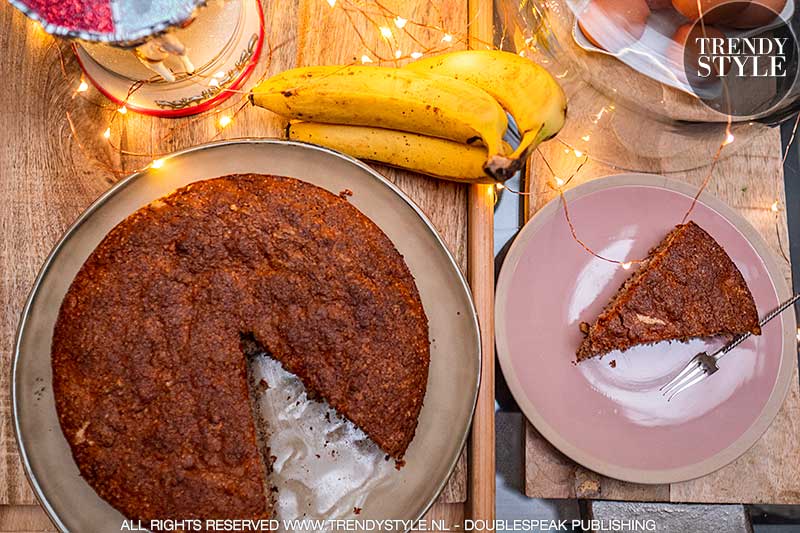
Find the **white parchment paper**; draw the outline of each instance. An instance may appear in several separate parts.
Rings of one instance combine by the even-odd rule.
[[[266,356],[259,356],[251,360],[251,372],[256,384],[262,379],[267,383],[267,389],[257,393],[258,413],[274,462],[270,482],[277,490],[277,518],[282,521],[297,519],[326,519],[355,518],[370,492],[393,482],[399,475],[393,459],[389,459],[364,433],[350,422],[340,417],[326,403],[308,399],[303,385],[297,377],[284,370],[278,362]]]

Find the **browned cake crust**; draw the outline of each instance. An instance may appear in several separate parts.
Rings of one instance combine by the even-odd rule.
[[[366,432],[389,455],[400,459],[413,437],[426,388],[429,360],[428,325],[413,278],[399,253],[379,228],[348,202],[320,188],[291,178],[256,175],[235,175],[194,183],[136,212],[112,230],[83,265],[63,301],[53,336],[52,361],[54,394],[60,422],[82,475],[100,495],[128,517],[144,520],[172,518],[262,518],[270,515],[266,486],[266,473],[258,447],[250,402],[242,337],[252,338],[306,384],[309,393],[322,398]]]
[[[652,343],[665,340],[686,340],[690,338],[739,334],[751,331],[760,335],[757,310],[752,296],[740,272],[725,251],[712,237],[691,220],[687,224],[676,226],[649,255],[645,262],[625,283],[588,331],[577,352],[579,361],[616,350],[625,350],[634,345]]]

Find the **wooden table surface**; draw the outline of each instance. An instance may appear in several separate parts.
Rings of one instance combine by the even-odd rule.
[[[800,504],[800,463],[791,458],[800,457],[800,389],[795,361],[794,375],[787,399],[772,425],[754,447],[730,465],[714,473],[696,480],[668,485],[638,485],[609,479],[582,468],[557,451],[528,423],[526,432],[526,457],[525,464],[526,494],[531,497],[548,498],[589,498],[625,500],[679,502]],[[790,264],[782,258],[778,242],[779,233],[785,250],[788,239],[785,212],[779,212],[776,232],[776,215],[769,209],[775,198],[772,178],[776,173],[780,175],[778,197],[784,206],[780,134],[777,129],[766,129],[753,138],[751,145],[738,147],[736,152],[720,161],[717,174],[705,194],[716,196],[738,210],[764,237],[791,287]],[[543,181],[548,172],[541,160],[534,163],[532,186],[538,193],[530,207],[531,215],[556,194]],[[600,163],[589,163],[572,182],[577,185],[593,178],[618,172]],[[705,176],[703,169],[666,174],[670,177],[699,185]],[[541,150],[545,156],[559,161],[558,147],[549,146]]]
[[[121,155],[119,148],[145,154],[168,152],[210,140],[249,136],[283,136],[284,122],[267,111],[247,106],[224,131],[220,131],[214,116],[172,120],[148,118],[131,113],[116,117],[110,144],[101,136],[115,108],[90,89],[88,103],[74,96],[81,74],[72,54],[65,54],[66,82],[54,40],[6,2],[0,2],[0,48],[4,53],[0,66],[0,77],[6,86],[0,93],[0,226],[0,389],[6,392],[0,396],[0,531],[53,531],[53,526],[41,510],[25,478],[16,449],[11,423],[9,381],[14,335],[21,308],[40,266],[57,239],[83,210],[121,176],[149,163],[153,156],[141,158]],[[269,52],[265,52],[254,77],[301,65],[353,63],[370,47],[391,55],[373,23],[332,8],[326,0],[265,0]],[[491,202],[486,200],[488,190],[448,183],[397,170],[379,168],[420,206],[437,228],[463,270],[467,271],[468,243],[472,254],[483,254],[485,265],[470,265],[471,278],[490,282],[482,297],[475,296],[490,316],[492,299]],[[483,0],[442,0],[433,10],[429,1],[392,0],[381,3],[413,20],[445,28],[458,38],[453,46],[466,47],[469,35],[491,34],[490,2]],[[468,486],[467,463],[463,454],[454,475],[429,516],[454,524],[463,519]],[[487,484],[479,486],[481,493],[473,503],[473,512],[493,514],[494,473]],[[467,232],[469,211],[490,217],[481,241],[469,241]],[[489,463],[485,441],[472,447],[482,458],[479,469],[493,468],[493,454]],[[403,35],[394,45],[411,49],[426,43],[415,43]],[[431,46],[441,43],[441,32],[430,32]],[[469,26],[470,17],[484,22]],[[111,165],[120,172],[108,172]]]
[[[0,388],[8,392],[13,338],[22,304],[43,260],[62,233],[91,202],[122,175],[148,163],[148,159],[123,156],[100,136],[114,110],[73,99],[80,73],[72,56],[66,55],[66,83],[52,38],[3,1],[0,5],[0,47],[4,52],[0,73],[6,87],[0,93],[0,213]],[[800,467],[795,460],[782,461],[780,457],[798,457],[800,437],[794,426],[800,412],[800,392],[796,375],[794,385],[777,421],[752,451],[722,471],[691,483],[644,487],[617,482],[586,471],[560,455],[529,426],[526,437],[526,493],[538,497],[596,497],[640,500],[800,503]],[[342,11],[332,10],[325,0],[266,1],[269,43],[274,46],[270,63],[263,59],[257,75],[277,72],[296,65],[351,62],[363,55],[365,46]],[[753,136],[752,143],[723,160],[708,191],[737,208],[763,234],[775,254],[779,254],[778,237],[788,243],[784,213],[779,213],[776,233],[775,215],[766,208],[774,200],[773,177],[781,173],[779,132],[767,130]],[[225,131],[219,131],[213,116],[196,119],[156,120],[128,113],[114,129],[112,142],[129,151],[147,153],[168,152],[215,138],[282,135],[283,122],[269,113],[247,107]],[[487,211],[475,197],[487,191],[429,179],[401,171],[380,168],[417,202],[437,227],[462,268],[467,271],[468,258],[481,249],[469,251],[468,224],[470,209]],[[53,531],[53,527],[38,506],[24,476],[16,450],[10,416],[10,400],[7,393],[0,396],[0,531]],[[434,11],[424,0],[383,2],[416,19],[449,28],[454,33],[487,32],[486,13],[464,0],[442,0]],[[467,461],[462,457],[457,472],[429,516],[455,523],[465,517],[468,488]],[[546,183],[551,175],[539,156],[532,163],[532,189],[538,193],[530,204],[531,214],[555,194]],[[566,172],[574,160],[565,159],[562,145],[550,142],[541,153]],[[574,183],[616,171],[594,161],[586,166]],[[356,20],[356,26],[371,47],[384,46],[367,20]],[[703,179],[702,170],[670,174],[696,183]],[[575,107],[570,120],[583,120],[591,110]],[[486,500],[494,491],[487,484],[479,498]],[[484,20],[470,30],[467,21]],[[90,89],[91,101],[104,102]],[[67,121],[66,113],[70,112],[76,133]],[[790,265],[781,260],[788,280]],[[484,250],[492,236],[483,235]],[[117,174],[108,171],[109,164],[122,172]],[[481,272],[471,267],[472,280]],[[410,47],[413,43],[401,41],[398,46]]]
[[[663,126],[647,119],[647,112],[690,117],[698,106],[689,96],[638,76],[615,59],[599,54],[589,54],[578,48],[568,35],[572,28],[570,19],[553,19],[553,27],[563,47],[560,54],[581,65],[601,86],[616,87],[620,79],[625,80],[626,97],[634,96],[653,105],[635,115],[627,113],[623,103],[618,105],[583,86],[576,89],[570,101],[568,127],[574,140],[585,133],[590,142],[576,146],[586,153],[579,156],[558,142],[543,145],[529,167],[531,194],[527,212],[529,217],[557,195],[550,184],[554,172],[561,177],[571,176],[586,155],[590,158],[567,186],[572,187],[589,180],[622,171],[598,160],[597,154],[613,154],[615,165],[668,176],[699,186],[708,175],[711,156],[725,135],[723,125],[705,135],[682,138],[670,135]],[[727,467],[696,480],[668,485],[637,485],[606,478],[577,465],[555,449],[528,423],[526,432],[525,484],[527,496],[541,498],[585,498],[672,502],[800,504],[800,462],[792,458],[800,457],[800,385],[795,359],[794,375],[786,401],[772,425],[754,447]],[[757,126],[736,129],[736,141],[724,148],[721,159],[704,194],[716,196],[742,214],[764,238],[791,288],[791,266],[784,253],[789,254],[780,130]],[[771,205],[778,200],[779,212],[772,212]],[[651,157],[660,151],[670,157]],[[675,213],[678,222],[684,213]]]

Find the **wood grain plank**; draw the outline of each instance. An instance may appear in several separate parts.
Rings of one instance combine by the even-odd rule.
[[[554,449],[531,426],[526,433],[526,494],[532,497],[580,497],[627,500],[726,503],[800,503],[800,465],[782,459],[800,454],[800,440],[796,421],[800,413],[800,386],[795,378],[787,399],[771,427],[752,449],[735,462],[715,473],[696,480],[669,486],[637,486],[586,473]],[[763,236],[777,260],[786,279],[790,282],[790,264],[783,259],[778,233],[785,249],[788,242],[787,226],[784,211],[779,213],[776,233],[776,216],[769,208],[776,197],[784,206],[784,194],[779,131],[763,128],[750,136],[747,144],[740,143],[721,160],[705,195],[714,195],[739,211]],[[547,182],[551,175],[541,157],[536,157],[531,166],[531,215],[556,195]],[[558,143],[542,146],[541,153],[561,176],[568,176],[575,169],[576,159],[572,153],[566,154]],[[601,163],[590,161],[570,185],[574,186],[597,177],[619,172]],[[681,179],[698,186],[707,174],[707,167],[693,170],[665,174],[672,178]],[[676,214],[678,221],[683,214]]]
[[[49,519],[41,507],[37,505],[16,506],[0,505],[0,532],[7,533],[26,533],[55,532],[56,528]]]
[[[496,199],[496,191],[493,185],[472,185],[469,189],[468,201],[469,209],[469,280],[480,325],[482,360],[479,391],[472,426],[470,442],[470,457],[469,514],[472,519],[492,522],[495,518],[496,503],[495,468],[495,406],[494,305],[494,206]],[[489,0],[468,0],[469,28],[469,48],[482,48],[482,43],[493,42],[493,2]]]
[[[470,447],[470,482],[469,487],[470,517],[477,520],[495,520],[495,453],[494,386],[494,266],[492,258],[493,250],[493,210],[495,191],[493,185],[471,185],[469,192],[469,252],[470,264],[469,277],[481,330],[482,363],[480,376],[481,382],[471,430]]]
[[[707,162],[721,139],[719,130],[712,136],[701,125],[685,130],[689,135],[673,134],[653,120],[648,120],[648,113],[692,120],[721,121],[721,116],[700,107],[688,96],[632,73],[628,67],[610,57],[583,52],[571,41],[572,19],[556,16],[551,19],[553,31],[560,37],[562,60],[592,74],[592,82],[603,88],[604,94],[612,94],[620,79],[626,79],[626,98],[649,102],[653,107],[634,116],[619,105],[621,113],[615,111],[614,101],[582,86],[573,88],[566,131],[573,140],[591,132],[591,141],[578,147],[594,156],[571,182],[570,187],[601,176],[621,172],[602,159],[619,168],[633,168],[666,175],[699,186],[708,173]],[[800,503],[800,465],[782,458],[796,456],[800,450],[796,422],[800,405],[798,380],[794,378],[788,397],[774,423],[754,447],[737,461],[715,473],[697,480],[666,486],[635,486],[588,473],[555,450],[530,426],[526,433],[526,493],[532,497],[562,497],[579,494],[582,486],[586,497],[654,501],[744,503],[751,502]],[[774,213],[768,208],[776,199],[784,206],[783,174],[779,131],[758,125],[738,130],[735,143],[727,147],[704,196],[716,196],[740,212],[765,238],[786,279],[790,282],[790,266],[780,248],[789,249],[785,212]],[[532,163],[529,182],[533,194],[526,200],[530,216],[557,195],[547,182],[552,176],[544,157],[558,176],[565,178],[572,175],[582,160],[581,156],[557,143],[547,143]],[[511,41],[520,46],[521,35],[511,34]],[[564,7],[563,0],[554,0],[554,4]],[[676,224],[683,214],[676,213]]]
[[[8,390],[13,337],[25,297],[47,253],[70,223],[98,196],[119,178],[94,160],[115,164],[126,173],[147,164],[153,157],[209,140],[251,136],[283,136],[284,121],[271,113],[247,106],[230,126],[221,131],[214,116],[169,120],[161,120],[128,113],[112,129],[112,144],[128,151],[153,155],[142,157],[123,156],[99,136],[115,111],[96,106],[105,101],[92,90],[88,93],[94,102],[73,101],[73,86],[64,83],[52,39],[7,3],[0,4],[0,46],[5,52],[0,71],[7,88],[0,93],[0,114],[7,126],[0,131],[0,255],[0,388]],[[275,73],[300,64],[351,62],[365,51],[349,22],[341,20],[341,10],[332,10],[325,0],[273,0],[265,2],[268,47],[254,76]],[[429,216],[465,272],[467,265],[467,226],[466,187],[378,166],[378,170],[399,185]],[[37,503],[21,470],[13,436],[8,395],[0,396],[0,504],[28,505]],[[411,18],[466,32],[467,9],[465,0],[446,0],[434,11],[424,1],[387,3]],[[462,455],[453,477],[443,493],[442,501],[459,502],[466,500],[466,458]],[[65,56],[68,78],[76,84],[81,72],[72,56]],[[72,138],[64,113],[70,109],[82,146]],[[374,28],[356,18],[360,30],[370,30],[371,44],[383,46]],[[401,45],[411,47],[411,42],[400,41]],[[220,109],[232,112],[226,103]]]
[[[71,89],[63,84],[56,57],[49,47],[52,40],[7,3],[0,6],[0,48],[7,53],[0,65],[0,75],[7,80],[5,90],[0,93],[0,104],[3,126],[0,136],[0,228],[3,236],[0,240],[0,387],[4,392],[0,398],[0,503],[36,504],[23,473],[16,450],[11,423],[10,386],[10,366],[15,329],[27,293],[44,258],[61,233],[89,202],[108,187],[107,177],[78,157],[63,116],[63,103],[71,97]]]

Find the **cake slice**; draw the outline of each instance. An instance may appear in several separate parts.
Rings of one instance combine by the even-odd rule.
[[[592,325],[581,324],[581,329],[586,335],[577,352],[577,360],[581,361],[616,350],[624,351],[633,346],[668,340],[686,340],[690,338],[749,333],[760,334],[755,303],[742,275],[724,249],[702,228],[690,221],[686,224],[676,226],[648,256],[639,269],[624,284]]]

